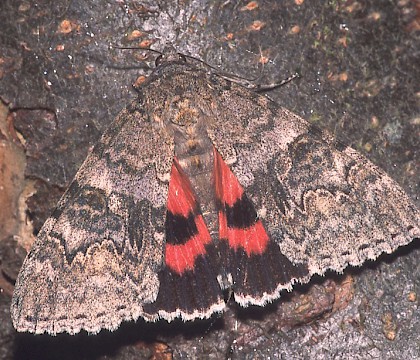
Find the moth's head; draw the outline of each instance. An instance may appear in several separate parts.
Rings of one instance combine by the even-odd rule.
[[[186,57],[182,54],[175,51],[176,50],[171,49],[166,51],[162,53],[156,58],[155,63],[156,67],[158,67],[165,63],[173,62],[177,62],[186,63],[187,61]]]

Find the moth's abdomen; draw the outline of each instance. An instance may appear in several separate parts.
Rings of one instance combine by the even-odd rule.
[[[176,144],[175,149],[175,155],[179,162],[179,164],[189,179],[197,204],[203,215],[204,220],[213,239],[218,235],[218,224],[213,181],[213,163],[214,165],[212,146],[210,140],[204,137],[192,136],[182,143]]]

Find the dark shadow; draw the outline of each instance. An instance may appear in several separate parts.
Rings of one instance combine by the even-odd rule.
[[[15,341],[15,349],[14,360],[71,360],[96,359],[105,355],[111,356],[116,355],[120,348],[140,342],[147,343],[152,343],[156,341],[160,338],[173,338],[181,335],[186,339],[204,335],[210,331],[223,328],[223,318],[215,316],[210,319],[204,320],[198,320],[186,323],[181,320],[176,320],[170,323],[163,321],[155,323],[148,323],[142,320],[135,322],[128,322],[124,323],[114,332],[103,330],[98,335],[90,335],[83,331],[76,335],[60,334],[56,336],[45,335],[21,334],[17,334]]]

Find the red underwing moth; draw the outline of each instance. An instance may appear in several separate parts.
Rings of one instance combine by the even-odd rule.
[[[283,290],[290,291],[294,283],[307,283],[313,274],[323,275],[329,268],[340,273],[348,265],[358,266],[368,259],[375,259],[382,253],[388,253],[420,236],[419,211],[397,183],[358,152],[335,141],[332,136],[266,98],[180,56],[171,53],[161,59],[153,73],[139,89],[139,96],[114,120],[83,164],[53,213],[46,221],[24,263],[17,280],[11,308],[13,324],[18,331],[55,334],[62,332],[77,333],[83,329],[94,334],[103,329],[116,330],[123,321],[143,318],[147,321],[206,318],[225,309],[223,290],[232,290],[234,300],[243,306],[263,305],[278,298]]]

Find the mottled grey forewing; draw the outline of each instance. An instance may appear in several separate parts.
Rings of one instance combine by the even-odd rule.
[[[155,301],[159,287],[156,270],[162,265],[164,243],[164,225],[169,174],[173,156],[173,144],[171,139],[144,114],[134,101],[128,110],[124,110],[105,133],[83,164],[69,188],[60,201],[57,208],[44,225],[24,263],[16,283],[12,304],[12,319],[17,330],[30,332],[55,334],[61,332],[77,333],[82,329],[95,333],[104,328],[114,330],[124,320],[136,319],[143,314],[143,304]],[[154,320],[153,315],[148,315],[148,320]]]
[[[253,203],[271,238],[275,240],[283,254],[290,262],[308,267],[308,273],[296,279],[291,272],[290,283],[280,284],[277,290],[268,299],[278,297],[278,291],[291,286],[294,281],[307,282],[312,274],[323,274],[329,269],[340,272],[348,265],[361,265],[366,259],[375,259],[383,252],[388,253],[420,236],[420,213],[408,196],[387,174],[356,151],[337,142],[327,133],[316,128],[303,119],[262,96],[252,93],[241,87],[234,85],[229,86],[225,80],[219,79],[219,96],[213,110],[212,122],[208,129],[209,136],[244,188],[246,193]],[[254,298],[239,294],[236,298],[241,303],[253,303]]]

